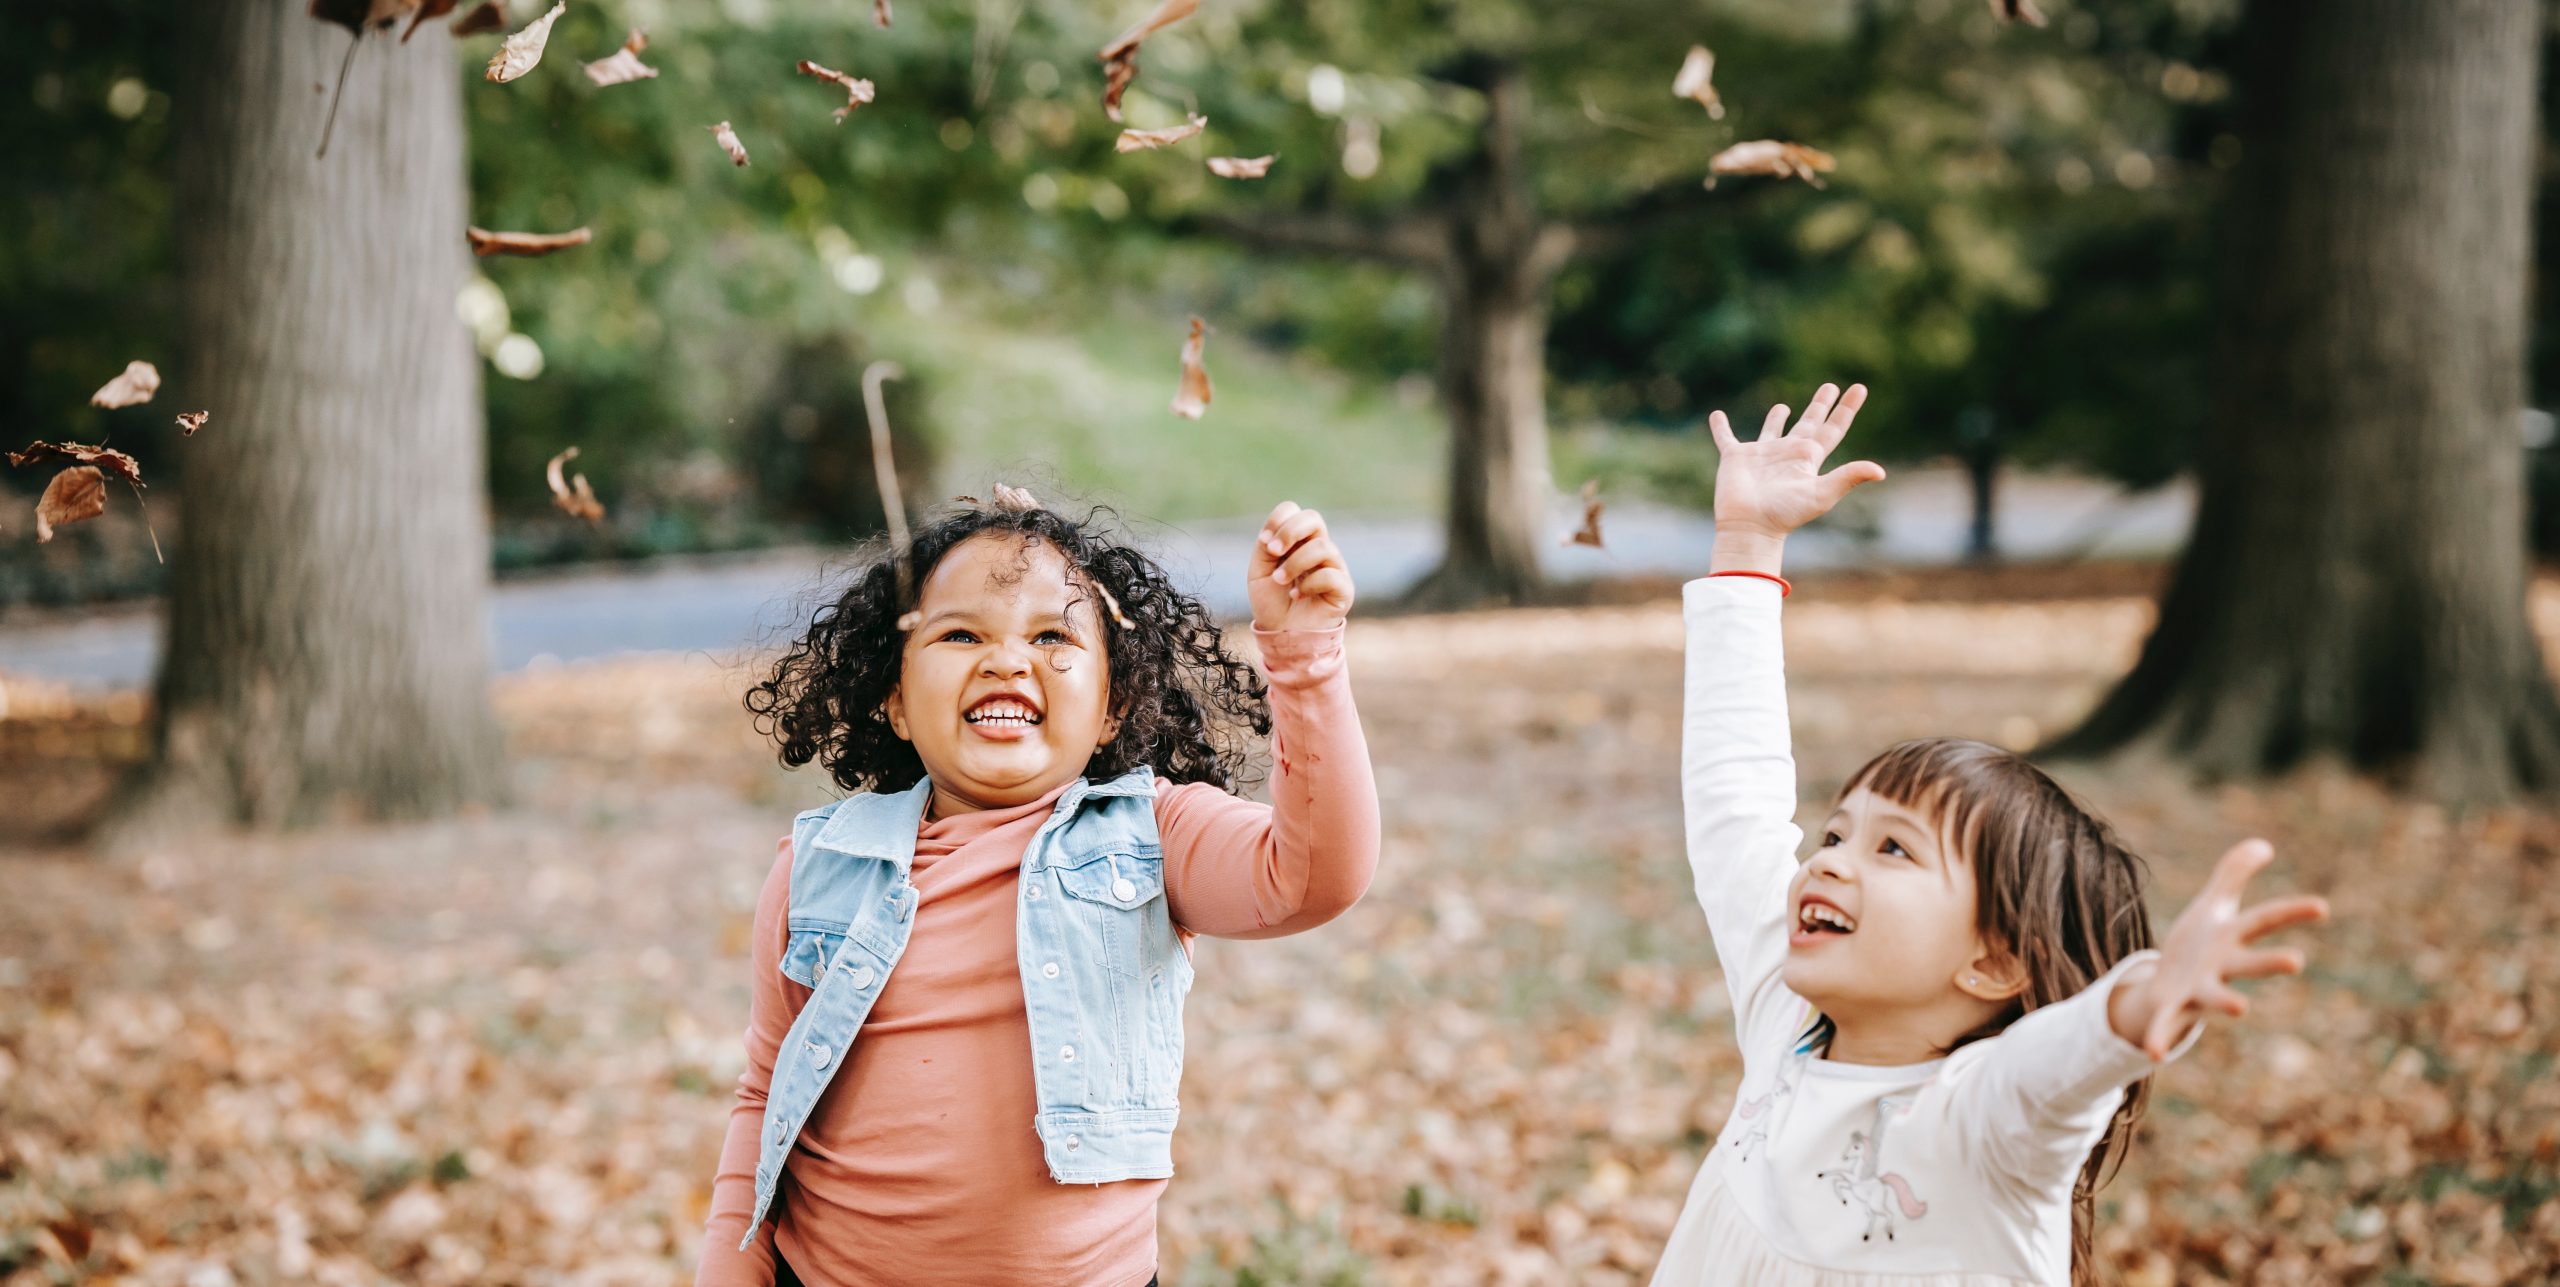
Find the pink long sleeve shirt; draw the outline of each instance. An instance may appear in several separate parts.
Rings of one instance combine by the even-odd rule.
[[[758,1144],[775,1055],[811,990],[782,975],[793,854],[786,836],[757,905],[747,1056],[718,1169],[696,1287],[762,1287],[775,1281],[777,1253],[811,1287],[1014,1283],[1136,1287],[1156,1272],[1155,1212],[1165,1179],[1068,1186],[1050,1181],[1033,1123],[1036,1107],[1028,1022],[1017,960],[1016,899],[1020,862],[1064,786],[1036,802],[922,822],[911,873],[918,899],[909,945],[794,1148],[769,1220],[747,1252],[737,1250],[754,1204]],[[1380,826],[1375,783],[1344,666],[1342,631],[1255,632],[1272,693],[1272,805],[1241,800],[1209,784],[1157,782],[1169,914],[1184,932],[1231,938],[1270,938],[1310,929],[1343,913],[1364,893],[1376,868]]]

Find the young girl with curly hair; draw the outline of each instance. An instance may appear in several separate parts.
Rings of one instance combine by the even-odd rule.
[[[1342,914],[1368,887],[1380,845],[1377,794],[1343,662],[1343,629],[1354,586],[1319,514],[1283,503],[1260,530],[1247,576],[1262,673],[1229,655],[1206,608],[1100,524],[1034,506],[969,504],[871,560],[747,698],[789,765],[817,763],[851,796],[800,815],[779,850],[756,912],[747,1057],[719,1166],[697,1284],[853,1287],[1014,1284],[1137,1287],[1155,1278],[1155,1209],[1171,1172],[1192,935],[1264,939],[1305,931]],[[1272,739],[1268,806],[1232,796],[1249,730]]]
[[[1731,997],[1745,1067],[1735,1109],[1696,1178],[1654,1280],[1656,1287],[2005,1287],[2095,1282],[2090,1230],[2094,1190],[2123,1151],[2150,1072],[2193,1039],[2203,1015],[2246,1011],[2230,980],[2300,971],[2300,952],[2255,946],[2261,936],[2326,915],[2320,900],[2295,896],[2244,908],[2244,885],[2273,855],[2259,840],[2235,846],[2154,951],[2141,864],[2106,824],[2025,758],[1982,743],[1936,737],[1891,747],[1849,777],[1802,862],[1779,632],[1784,538],[1884,471],[1864,461],[1821,472],[1866,394],[1823,386],[1791,433],[1779,406],[1754,442],[1738,442],[1719,412],[1710,421],[1720,452],[1711,574],[1684,589],[1688,635],[1681,772],[1690,863]]]

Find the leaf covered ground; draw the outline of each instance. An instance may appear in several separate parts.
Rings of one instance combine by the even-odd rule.
[[[747,922],[776,834],[821,788],[773,767],[740,714],[741,667],[672,657],[585,664],[508,676],[497,690],[519,766],[519,805],[505,813],[408,828],[329,826],[280,839],[198,838],[108,859],[63,841],[139,747],[140,702],[9,682],[0,758],[0,1282],[658,1284],[688,1282],[745,1012]],[[1387,804],[1388,846],[1374,893],[1341,922],[1291,941],[1202,944],[1175,1182],[1161,1216],[1167,1283],[1630,1283],[1647,1274],[1738,1079],[1725,996],[1677,844],[1677,605],[1657,602],[1357,623],[1353,666]],[[2130,1166],[2104,1194],[2100,1248],[2113,1280],[2131,1283],[2541,1282],[2560,1251],[2560,819],[2524,810],[2455,817],[2325,772],[2258,789],[2197,789],[2158,769],[2061,767],[2152,858],[2158,911],[2175,910],[2230,838],[2265,833],[2281,853],[2261,892],[2318,891],[2337,909],[2305,979],[2259,989],[2253,1019],[2218,1031],[2165,1075]],[[1865,754],[1900,736],[1952,731],[2021,746],[2061,726],[2128,662],[2150,615],[2139,586],[2024,582],[1844,583],[1799,592],[1789,620],[1794,709],[1808,802],[1820,801]]]

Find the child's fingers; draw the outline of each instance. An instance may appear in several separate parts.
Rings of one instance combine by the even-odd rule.
[[[2327,901],[2316,896],[2303,895],[2271,900],[2248,908],[2240,914],[2235,927],[2240,940],[2246,942],[2292,926],[2320,922],[2328,917]]]
[[[1313,510],[1300,510],[1266,531],[1263,549],[1269,553],[1275,566],[1303,544],[1326,537],[1324,521],[1320,513]]]
[[[1299,580],[1293,588],[1293,593],[1301,600],[1317,600],[1343,612],[1348,610],[1354,599],[1353,583],[1347,569],[1337,564],[1329,564],[1318,568]]]
[[[1758,440],[1764,442],[1773,442],[1783,434],[1789,415],[1789,408],[1782,403],[1772,407],[1765,417]]]
[[[2223,969],[2224,978],[2257,978],[2300,974],[2307,964],[2305,954],[2297,949],[2266,949],[2242,953]]]
[[[2186,1022],[2186,1004],[2162,1007],[2153,1017],[2144,1034],[2141,1047],[2155,1062],[2165,1060]]]
[[[1733,433],[1730,422],[1720,409],[1710,412],[1708,423],[1713,438],[1720,452],[1731,449],[1739,445],[1738,440]]]
[[[2237,902],[2250,879],[2273,860],[2272,846],[2263,839],[2251,838],[2237,843],[2219,859],[2209,879],[2204,894]]]
[[[1839,467],[1819,477],[1824,488],[1826,508],[1837,505],[1850,491],[1863,484],[1881,481],[1886,477],[1886,471],[1880,466],[1870,461],[1857,461]]]
[[[1839,388],[1834,384],[1827,382],[1818,388],[1806,405],[1792,432],[1798,434],[1818,433],[1839,396]]]
[[[2236,1018],[2245,1017],[2249,1009],[2249,1002],[2244,995],[2221,983],[2209,983],[2199,991],[2198,1000],[2202,1005]]]
[[[1257,556],[1267,556],[1275,561],[1285,551],[1285,545],[1273,545],[1273,533],[1282,524],[1303,510],[1293,501],[1283,501],[1278,504],[1266,519],[1257,542]]]
[[[1863,384],[1853,384],[1845,392],[1817,431],[1827,449],[1836,445],[1844,437],[1867,398],[1868,390]]]
[[[1272,574],[1272,579],[1283,584],[1298,582],[1310,573],[1324,566],[1340,566],[1341,562],[1338,549],[1330,539],[1320,535],[1296,546]]]

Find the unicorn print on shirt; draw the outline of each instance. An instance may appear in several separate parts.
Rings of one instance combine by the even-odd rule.
[[[1918,1197],[1904,1177],[1897,1173],[1880,1171],[1880,1160],[1888,1125],[1894,1117],[1908,1115],[1912,1101],[1886,1095],[1876,1100],[1874,1121],[1869,1131],[1853,1132],[1841,1156],[1842,1166],[1817,1172],[1816,1179],[1828,1179],[1844,1207],[1856,1203],[1864,1212],[1867,1222],[1861,1241],[1871,1241],[1880,1229],[1889,1242],[1894,1239],[1894,1215],[1897,1210],[1904,1219],[1917,1220],[1925,1216],[1929,1205]]]

